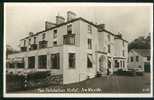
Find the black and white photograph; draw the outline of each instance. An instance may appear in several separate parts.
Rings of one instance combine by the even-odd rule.
[[[4,58],[3,77],[4,96],[7,97],[118,97],[152,97],[153,93],[153,18],[153,3],[13,3],[9,2],[4,4]]]

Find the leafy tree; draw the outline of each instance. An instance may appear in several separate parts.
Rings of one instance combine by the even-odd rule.
[[[141,36],[136,39],[130,43],[128,45],[128,51],[130,51],[132,49],[150,49],[150,32],[149,34],[146,38],[143,36]]]
[[[9,45],[7,43],[6,48],[6,56],[7,58],[9,54],[11,54],[19,52],[20,51],[18,51],[14,49]]]

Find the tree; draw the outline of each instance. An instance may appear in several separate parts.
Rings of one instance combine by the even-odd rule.
[[[8,58],[8,55],[11,54],[19,52],[20,51],[18,51],[14,49],[9,45],[7,43],[6,48],[6,58]]]
[[[136,39],[130,43],[128,45],[128,51],[130,51],[132,49],[150,49],[150,32],[149,34],[146,38],[143,36],[141,36]]]

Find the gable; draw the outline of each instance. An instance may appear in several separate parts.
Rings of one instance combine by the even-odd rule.
[[[135,52],[144,57],[150,56],[150,49],[134,49]]]
[[[130,50],[128,54],[130,55],[128,56],[141,56],[139,54],[132,50],[131,51]]]

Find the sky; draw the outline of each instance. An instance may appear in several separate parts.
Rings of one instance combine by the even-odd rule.
[[[76,13],[78,17],[82,17],[86,19],[95,23],[100,24],[102,23],[105,24],[106,29],[116,34],[119,32],[124,36],[122,37],[130,42],[136,38],[140,36],[145,36],[149,33],[151,32],[152,34],[152,21],[153,23],[152,17],[153,19],[152,13],[153,15],[152,8],[153,4],[143,4],[145,5],[137,4],[114,4],[92,3],[5,3],[4,6],[4,23],[6,44],[10,44],[13,48],[18,49],[19,41],[21,39],[27,36],[28,36],[29,32],[33,32],[35,33],[44,30],[45,26],[45,21],[48,21],[55,22],[56,18],[55,16],[58,15],[62,16],[66,19],[67,18],[66,13],[70,10]]]

